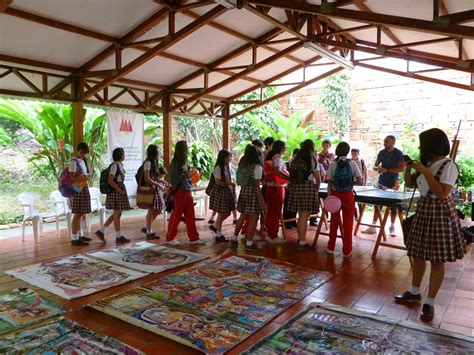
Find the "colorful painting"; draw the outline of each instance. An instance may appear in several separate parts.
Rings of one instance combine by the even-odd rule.
[[[72,299],[85,296],[96,292],[140,278],[147,274],[113,265],[84,256],[80,255],[74,256],[54,261],[45,262],[8,271],[6,273],[17,278],[55,294],[66,299]]]
[[[331,278],[333,274],[309,270],[277,260],[253,256],[237,255],[229,251],[213,260],[165,277],[159,280],[131,290],[93,303],[91,307],[135,325],[205,352],[215,354],[226,352],[278,315]]]
[[[107,250],[91,253],[89,255],[95,258],[137,270],[149,273],[158,273],[170,269],[196,262],[207,258],[207,256],[176,249],[169,248],[146,242],[139,242],[130,247],[126,247]]]
[[[65,310],[60,306],[42,297],[36,292],[27,288],[19,288],[0,294],[0,335],[7,333],[32,324],[58,315],[64,313]]]
[[[39,325],[33,328],[15,333],[7,337],[0,339],[0,353],[9,355],[18,354],[84,354],[91,355],[116,354],[137,355],[143,353],[113,338],[98,334],[70,320],[61,317],[44,325]]]
[[[272,334],[264,338],[242,354],[254,355],[327,353],[374,354],[470,354],[474,353],[474,339],[422,325],[406,322],[327,304],[314,303],[310,305],[302,312],[290,320],[283,326]]]

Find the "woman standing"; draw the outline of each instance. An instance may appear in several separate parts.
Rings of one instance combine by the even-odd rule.
[[[291,163],[289,168],[290,172],[289,197],[288,206],[289,211],[293,212],[298,214],[297,230],[298,236],[298,250],[313,250],[306,242],[307,221],[310,216],[319,213],[319,199],[318,194],[321,181],[317,159],[314,148],[314,142],[309,139],[303,142],[300,149]]]
[[[184,214],[187,234],[191,244],[205,244],[199,237],[195,223],[194,203],[192,193],[192,182],[191,184],[188,162],[188,147],[186,141],[179,141],[176,145],[174,155],[169,168],[169,174],[171,182],[172,190],[175,191],[174,198],[174,208],[169,220],[168,231],[166,237],[167,242],[172,245],[179,245],[180,243],[175,239],[178,231],[178,226],[181,220],[182,215]]]
[[[452,191],[459,176],[459,172],[456,165],[450,158],[446,157],[450,151],[449,139],[442,130],[435,128],[422,132],[419,137],[420,143],[420,161],[406,162],[405,182],[408,187],[418,186],[421,197],[418,203],[416,213],[409,234],[407,244],[408,255],[414,259],[413,266],[412,285],[410,289],[402,294],[395,296],[397,302],[421,302],[420,286],[426,269],[426,262],[430,261],[431,267],[428,296],[423,305],[420,319],[424,321],[431,321],[434,316],[434,301],[444,279],[444,263],[456,261],[463,258],[463,240],[460,221],[456,212]],[[412,175],[412,168],[418,173]]]
[[[237,210],[241,213],[239,219],[236,224],[234,235],[232,241],[237,243],[239,234],[246,219],[249,218],[249,224],[246,233],[246,248],[254,250],[259,249],[253,242],[257,221],[260,215],[264,214],[266,208],[261,189],[261,179],[263,172],[260,153],[257,147],[253,145],[247,145],[244,154],[239,163],[237,174],[237,181],[241,187],[237,205]]]
[[[224,242],[228,240],[221,233],[223,221],[228,218],[233,211],[235,211],[235,185],[232,181],[232,177],[230,167],[230,161],[232,156],[230,152],[226,150],[221,150],[218,155],[217,160],[213,174],[215,184],[210,193],[210,209],[217,212],[217,219],[214,225],[216,236],[216,242]]]
[[[127,243],[131,241],[121,234],[121,221],[122,211],[131,209],[126,188],[124,183],[125,179],[125,172],[123,166],[123,162],[125,158],[125,154],[123,148],[116,148],[112,153],[113,162],[110,167],[107,183],[114,189],[114,191],[106,195],[106,201],[105,205],[107,210],[113,210],[113,214],[108,218],[100,230],[96,231],[95,235],[103,242],[105,243],[105,232],[107,227],[113,222],[116,233],[116,243]]]
[[[84,141],[78,144],[74,158],[73,158],[70,163],[68,168],[70,181],[79,185],[85,184],[84,185],[80,192],[75,193],[70,199],[70,205],[73,216],[71,224],[71,246],[83,246],[88,245],[89,238],[79,235],[81,228],[81,222],[85,215],[91,213],[91,199],[87,182],[90,178],[90,170],[86,158],[89,151],[89,147]]]
[[[284,202],[285,190],[286,183],[281,184],[273,179],[264,179],[267,180],[265,187],[265,199],[267,208],[266,225],[270,243],[277,244],[286,242],[284,241],[286,240],[278,238],[278,233],[281,216],[282,207]],[[272,170],[270,174],[278,177],[283,180],[289,181],[289,176],[281,171],[285,169],[285,164],[282,158],[286,148],[284,141],[278,140],[272,144],[272,149],[267,155],[266,160],[271,162]]]

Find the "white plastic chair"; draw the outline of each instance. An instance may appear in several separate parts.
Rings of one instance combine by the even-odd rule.
[[[101,227],[104,225],[105,221],[105,208],[102,204],[100,199],[101,197],[101,193],[99,189],[97,188],[89,188],[89,190],[91,198],[91,212],[98,212],[99,216],[100,226]],[[87,213],[86,218],[86,224],[89,231],[90,233],[91,231],[91,221],[90,223],[91,215]]]
[[[59,216],[66,216],[68,232],[69,236],[71,233],[71,228],[72,214],[69,206],[68,199],[62,196],[60,192],[58,190],[51,192],[50,196],[49,196],[53,211],[55,213],[56,225],[56,233],[57,237],[60,237],[59,222]]]

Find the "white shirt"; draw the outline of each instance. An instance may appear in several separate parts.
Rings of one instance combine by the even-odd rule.
[[[361,177],[362,175],[357,165],[354,161],[350,160],[349,159],[349,164],[351,168],[353,176],[353,177],[358,178],[356,177]],[[330,163],[327,173],[328,178],[332,180],[337,166],[337,159]],[[347,157],[339,157],[340,160],[347,160]]]
[[[314,172],[320,172],[321,174],[321,168],[324,172],[324,170],[323,166],[319,163],[317,163],[315,159],[312,159],[311,162],[311,173],[308,178],[308,181],[315,181]]]
[[[125,174],[122,163],[116,162],[114,162],[111,166],[109,171],[109,175],[113,175],[115,179],[115,176],[117,172],[117,168],[118,168],[120,173],[117,175],[116,182],[123,182],[123,177]]]
[[[76,157],[77,158],[73,158],[69,164],[68,169],[68,171],[72,173],[76,173],[77,171],[77,165],[79,165],[80,169],[80,175],[82,176],[86,176],[88,175],[85,162],[84,160]]]
[[[274,169],[275,168],[279,168],[279,170],[285,170],[286,168],[286,166],[281,157],[282,156],[276,155],[275,155],[272,160]],[[266,183],[267,186],[282,187],[286,186],[286,184],[277,184],[276,181],[270,181]]]
[[[260,165],[255,165],[254,172],[254,179],[257,180],[261,180],[263,175],[263,167]]]
[[[449,161],[444,168],[439,178],[440,183],[449,185],[454,187],[458,178],[459,173],[457,168],[450,158],[444,158],[428,166],[428,168],[435,177],[442,164],[447,160]],[[421,174],[417,180],[417,186],[419,190],[421,196],[427,196],[429,190],[429,186],[425,176]]]
[[[143,166],[143,170],[146,171],[151,171],[151,162],[147,160],[147,161],[144,162]]]
[[[216,166],[214,170],[213,175],[215,179],[222,180],[221,174],[221,170],[220,166]],[[226,182],[230,182],[234,181],[232,179],[231,169],[229,166],[229,170],[225,169],[224,168],[225,178]]]

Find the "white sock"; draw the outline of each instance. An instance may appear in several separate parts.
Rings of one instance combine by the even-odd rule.
[[[107,226],[106,228],[106,226],[102,226],[100,229],[101,232],[105,234]]]
[[[416,295],[420,294],[420,288],[418,287],[411,286],[410,290],[409,291],[411,294]]]
[[[116,238],[120,238],[121,236],[121,231],[119,230],[117,231],[116,232]]]
[[[253,245],[253,241],[249,241],[247,239],[246,243],[246,246],[252,246]]]
[[[80,237],[81,236],[84,236],[84,233],[82,227],[81,228],[78,233]]]
[[[218,237],[221,237],[222,235],[221,231],[217,230],[216,232],[216,236]]]
[[[148,230],[147,229],[147,234],[149,234],[153,233],[152,229]]]
[[[73,233],[71,236],[71,238],[73,241],[77,241],[79,238],[77,233]]]
[[[306,241],[304,240],[300,240],[299,243],[299,245],[303,246],[306,245]]]
[[[430,306],[434,306],[435,299],[433,298],[431,298],[427,297],[424,303],[430,305]]]

